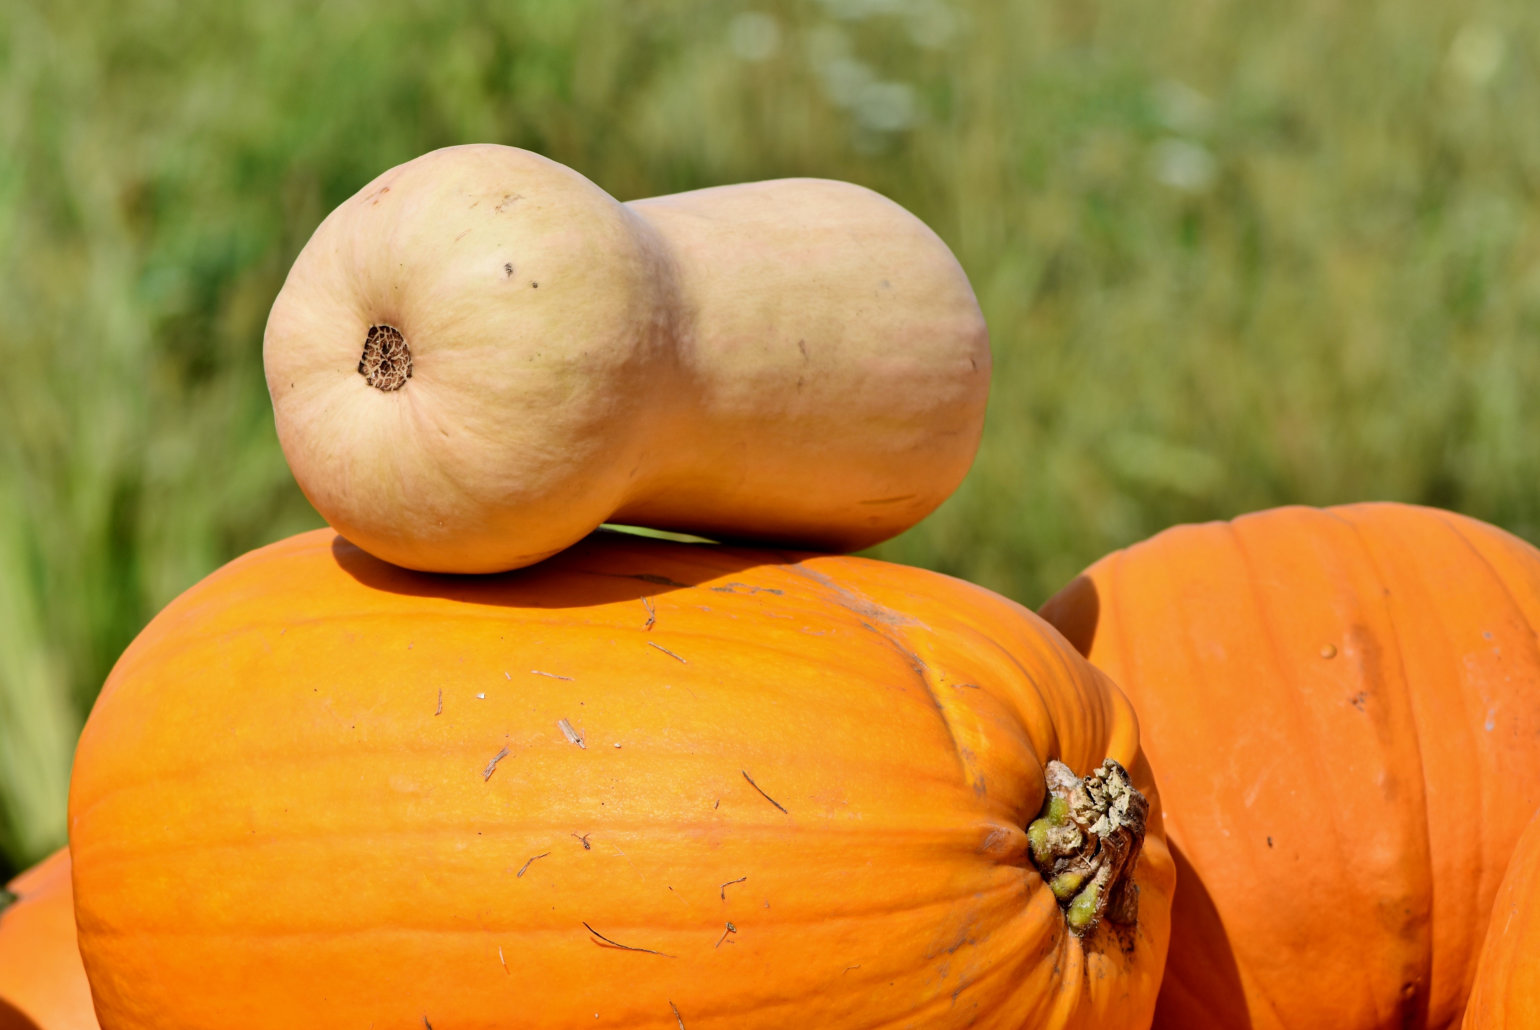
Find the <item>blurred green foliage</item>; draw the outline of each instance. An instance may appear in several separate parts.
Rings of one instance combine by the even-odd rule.
[[[381,170],[442,144],[487,140],[532,148],[576,168],[622,199],[743,180],[806,174],[859,181],[895,198],[934,226],[969,270],[992,328],[997,370],[985,442],[969,481],[935,517],[877,553],[968,577],[1035,605],[1091,559],[1169,525],[1280,504],[1391,498],[1451,507],[1540,539],[1540,79],[1540,7],[1525,0],[1197,1],[1171,6],[1120,0],[509,0],[458,4],[416,0],[184,4],[166,0],[35,0],[0,7],[0,738],[0,874],[62,843],[69,758],[83,716],[115,657],[164,602],[236,553],[319,523],[290,480],[272,430],[259,350],[266,311],[298,249],[325,213]]]

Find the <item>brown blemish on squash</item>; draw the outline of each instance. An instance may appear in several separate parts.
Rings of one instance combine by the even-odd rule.
[[[410,350],[400,330],[387,324],[378,324],[369,327],[357,372],[364,377],[367,384],[384,392],[392,392],[401,389],[414,372]]]
[[[506,278],[510,278],[514,273],[514,267],[512,263],[505,263],[503,267]]]

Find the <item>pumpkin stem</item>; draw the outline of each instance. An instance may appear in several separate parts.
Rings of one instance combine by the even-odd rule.
[[[1132,924],[1137,920],[1138,888],[1132,877],[1144,837],[1149,806],[1146,798],[1132,785],[1125,769],[1110,757],[1096,770],[1081,780],[1064,763],[1051,759],[1044,771],[1049,793],[1041,816],[1026,828],[1032,861],[1065,911],[1069,930],[1079,937],[1092,931],[1102,917],[1117,924]]]
[[[400,330],[390,325],[378,324],[370,327],[367,333],[363,351],[357,370],[365,379],[368,384],[384,392],[399,390],[412,375],[412,360],[410,351]]]

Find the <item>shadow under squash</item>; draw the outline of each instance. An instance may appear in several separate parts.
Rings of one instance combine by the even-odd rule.
[[[753,568],[794,564],[809,553],[705,543],[683,543],[601,529],[565,550],[534,565],[504,573],[475,575],[429,573],[410,570],[380,560],[338,535],[330,546],[338,567],[368,588],[404,595],[440,598],[464,603],[505,607],[560,609],[632,601],[731,577],[751,578]]]

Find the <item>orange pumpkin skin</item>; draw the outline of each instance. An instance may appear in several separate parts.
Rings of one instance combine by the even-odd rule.
[[[413,573],[379,562],[326,531],[253,551],[168,605],[118,661],[77,747],[70,814],[81,950],[106,1030],[326,1026],[391,1028],[596,1027],[1147,1027],[1164,958],[1173,867],[1154,818],[1137,867],[1138,922],[1076,939],[1028,856],[1025,828],[1045,801],[1044,764],[1056,755],[1083,775],[1111,755],[1155,801],[1133,714],[1120,692],[1030,612],[969,583],[871,560],[684,545],[601,533],[539,566],[502,576],[465,578]]]
[[[62,849],[17,877],[6,888],[17,900],[0,910],[0,1030],[98,1030],[88,985],[78,948],[72,902],[70,857],[67,849]]]
[[[1464,1030],[1540,1030],[1540,812],[1536,813],[1518,842],[1495,901],[1462,1026]]]
[[[1179,872],[1170,957],[1154,1024],[1163,1027],[1328,1027],[1349,1029],[1457,1026],[1497,886],[1514,843],[1540,796],[1540,551],[1497,528],[1451,513],[1396,504],[1362,504],[1329,509],[1283,508],[1219,523],[1177,527],[1097,562],[1040,610],[1122,687],[1134,703],[1152,763],[1160,770],[1166,827]]]

